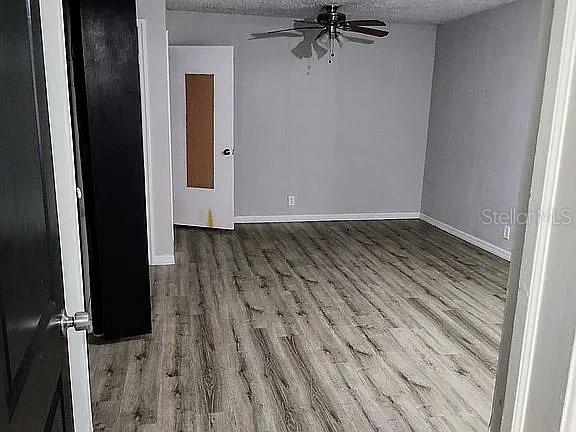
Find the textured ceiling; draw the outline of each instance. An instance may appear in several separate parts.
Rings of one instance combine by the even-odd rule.
[[[386,19],[392,22],[419,23],[441,23],[466,16],[511,2],[515,0],[339,0],[338,4],[342,5],[341,11],[351,18],[375,18]],[[171,10],[180,10],[272,16],[302,18],[316,16],[320,8],[328,1],[308,0],[167,0],[167,7]]]

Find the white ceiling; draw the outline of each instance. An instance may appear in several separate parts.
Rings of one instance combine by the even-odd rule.
[[[441,23],[466,16],[512,2],[515,0],[339,0],[338,4],[342,5],[342,12],[347,14],[348,18],[374,18],[385,19],[393,22],[416,23]],[[171,10],[181,10],[226,13],[301,18],[307,18],[316,16],[322,6],[330,0],[167,0],[167,7]]]

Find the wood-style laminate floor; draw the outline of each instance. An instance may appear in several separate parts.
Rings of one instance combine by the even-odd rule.
[[[156,432],[211,431],[237,432],[340,431],[346,432],[391,431],[487,431],[504,305],[508,267],[507,263],[419,221],[391,221],[238,225],[235,232],[182,228],[176,231],[176,265],[152,268],[154,333],[148,338],[105,345],[90,345],[90,357],[95,430]]]

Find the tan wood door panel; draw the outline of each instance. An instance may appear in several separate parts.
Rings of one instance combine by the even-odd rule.
[[[185,74],[186,96],[186,159],[187,187],[214,189],[214,75],[202,74]]]

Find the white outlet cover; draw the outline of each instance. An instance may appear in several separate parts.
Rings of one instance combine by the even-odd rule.
[[[289,195],[288,198],[288,206],[295,206],[295,196],[293,195]]]

